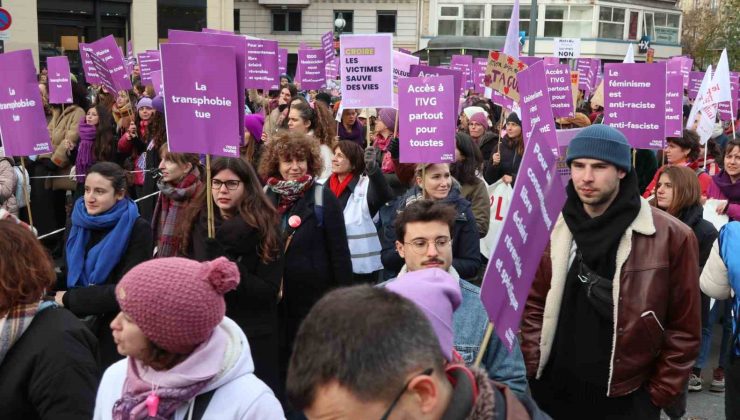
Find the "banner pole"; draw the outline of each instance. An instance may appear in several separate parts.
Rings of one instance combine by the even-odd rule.
[[[732,137],[734,140],[736,136],[735,127],[735,120],[736,122],[735,116],[736,118],[735,112],[733,109],[732,99],[730,102],[730,108],[731,120],[730,120],[732,132]]]
[[[29,221],[30,226],[33,228],[33,222],[31,205],[30,200],[30,195],[27,186],[27,171],[25,163],[25,157],[21,155],[21,165],[23,169],[23,174],[22,187],[28,213]]]
[[[493,323],[489,322],[487,327],[485,333],[484,337],[479,348],[479,350],[474,362],[473,367],[479,367],[482,361],[483,357],[491,338],[493,331]]]
[[[632,150],[632,158],[633,168],[636,168],[636,150],[634,147]]]
[[[703,169],[706,169],[707,162],[708,148],[708,142],[703,145],[705,150],[704,153],[704,160]]]
[[[207,215],[208,237],[209,239],[213,239],[215,235],[214,228],[214,211],[213,206],[211,170],[211,163],[210,154],[206,154],[206,171],[207,181],[206,185],[207,189]]]
[[[370,127],[370,113],[369,108],[366,108],[368,117],[367,120],[366,139],[366,147],[367,147],[371,146],[371,142]]]

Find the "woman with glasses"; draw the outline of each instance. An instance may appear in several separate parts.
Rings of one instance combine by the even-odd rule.
[[[280,226],[285,242],[285,265],[283,273],[283,288],[281,318],[285,333],[285,341],[281,345],[281,366],[286,368],[292,349],[292,343],[301,322],[313,305],[330,289],[353,283],[353,272],[342,207],[337,198],[328,187],[317,183],[316,178],[322,173],[323,165],[318,142],[304,134],[286,131],[278,133],[264,151],[259,170],[261,177],[265,179],[268,199],[277,209],[278,216],[275,225]]]
[[[461,279],[474,279],[481,265],[478,227],[469,201],[462,197],[459,183],[452,177],[449,164],[419,164],[416,169],[416,186],[412,188],[403,196],[399,198],[392,204],[383,208],[380,212],[381,228],[381,242],[383,249],[381,253],[381,259],[384,266],[386,279],[395,277],[404,264],[404,260],[396,250],[395,218],[410,204],[418,200],[425,199],[447,203],[455,207],[457,214],[454,229],[452,233],[452,265]]]
[[[276,392],[278,383],[278,325],[277,302],[283,268],[282,243],[280,236],[278,214],[263,192],[256,174],[250,164],[241,159],[233,158],[218,158],[211,164],[211,197],[206,197],[206,188],[201,189],[182,221],[183,230],[191,225],[189,233],[183,240],[183,252],[188,257],[200,261],[205,261],[224,256],[238,265],[241,279],[236,289],[225,294],[226,316],[235,321],[248,337],[255,366],[255,374]],[[213,219],[215,230],[215,238],[208,237],[208,216],[206,200],[213,200]]]

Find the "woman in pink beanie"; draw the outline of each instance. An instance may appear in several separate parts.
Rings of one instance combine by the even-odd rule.
[[[127,357],[106,370],[98,390],[94,418],[123,420],[152,418],[181,420],[186,418],[219,419],[267,419],[284,418],[281,406],[270,389],[253,374],[254,367],[247,338],[235,323],[225,316],[224,294],[238,285],[240,276],[235,264],[222,257],[212,261],[203,263],[181,258],[163,258],[140,264],[126,274],[116,288],[116,295],[121,311],[110,324],[119,353]]]

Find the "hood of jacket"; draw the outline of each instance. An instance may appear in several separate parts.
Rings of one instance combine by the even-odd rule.
[[[683,209],[679,215],[678,219],[693,229],[698,225],[703,218],[703,208],[699,205],[695,205]]]
[[[480,138],[476,143],[478,144],[479,148],[484,146],[485,144],[493,142],[493,143],[497,142],[498,138],[496,134],[490,131],[486,131]]]
[[[224,361],[221,370],[205,388],[201,393],[204,393],[214,389],[217,389],[228,383],[233,381],[242,376],[249,375],[254,373],[254,364],[246,335],[236,323],[228,317],[224,317],[223,321],[217,327],[227,334],[229,339],[227,349],[224,355]]]

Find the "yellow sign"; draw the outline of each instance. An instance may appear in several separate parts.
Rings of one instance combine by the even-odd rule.
[[[527,65],[513,57],[497,51],[491,51],[488,57],[488,61],[484,83],[488,87],[500,93],[516,102],[519,102],[519,97],[517,77],[517,73],[527,68]]]

